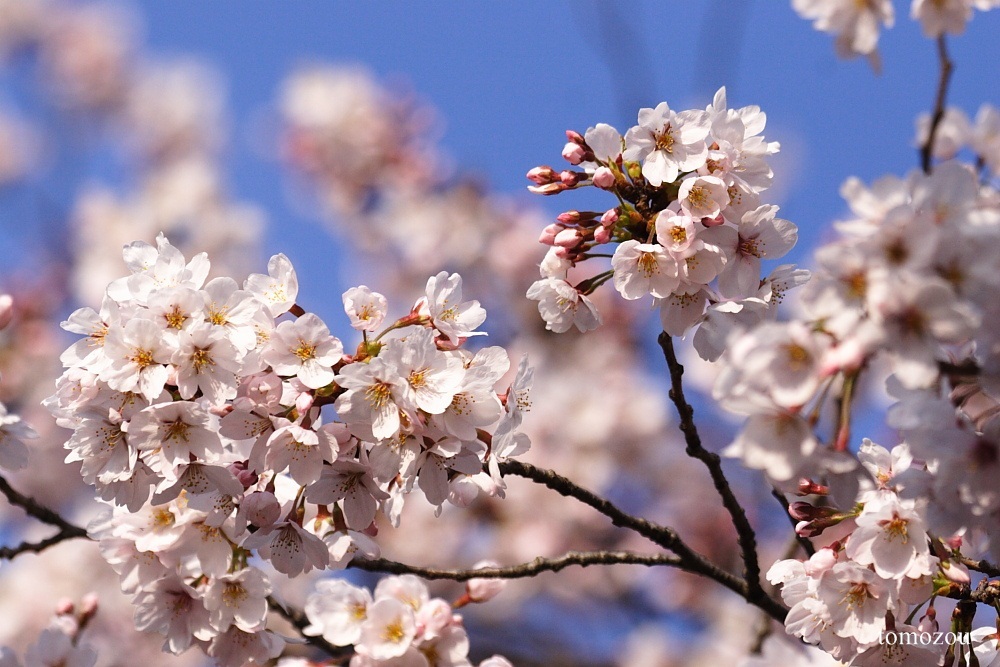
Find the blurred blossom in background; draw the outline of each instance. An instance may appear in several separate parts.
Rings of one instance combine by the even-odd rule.
[[[913,119],[932,106],[937,55],[914,22],[904,22],[882,37],[881,77],[864,60],[837,62],[828,37],[812,30],[784,2],[641,2],[619,7],[597,1],[548,3],[531,9],[444,1],[416,8],[293,3],[280,6],[180,0],[125,5],[39,0],[0,0],[0,293],[13,293],[18,316],[0,335],[0,400],[34,426],[40,435],[30,469],[13,477],[19,488],[84,524],[96,509],[75,468],[62,464],[65,434],[39,404],[60,372],[58,356],[67,343],[55,325],[81,304],[97,306],[107,283],[123,274],[121,245],[163,232],[188,255],[207,250],[215,273],[241,279],[274,253],[288,254],[300,275],[299,303],[322,316],[349,347],[354,344],[339,295],[363,283],[403,304],[421,295],[427,276],[444,269],[463,273],[465,294],[486,306],[489,344],[507,345],[513,358],[527,352],[536,368],[532,410],[524,425],[534,444],[529,458],[613,499],[627,510],[673,526],[697,549],[725,567],[739,568],[729,516],[707,498],[708,475],[685,455],[666,396],[665,367],[652,342],[659,327],[654,313],[610,297],[599,303],[606,325],[586,338],[545,333],[534,305],[523,297],[542,256],[536,237],[561,210],[526,193],[524,173],[538,163],[558,164],[566,128],[582,132],[598,121],[628,128],[639,107],[703,108],[723,84],[734,107],[759,104],[768,115],[767,137],[781,142],[770,199],[800,228],[800,245],[783,260],[806,265],[822,229],[847,213],[838,188],[850,174],[868,182],[884,173],[904,173],[916,166]],[[514,583],[489,604],[463,610],[477,659],[502,651],[518,665],[730,665],[753,640],[755,615],[741,600],[680,572],[616,567],[592,571],[576,569]],[[536,485],[512,478],[507,501],[477,500],[469,511],[447,507],[441,517],[416,502],[399,530],[384,525],[378,537],[386,557],[420,565],[466,567],[487,557],[507,565],[575,549],[647,549],[638,537],[611,528],[605,519]],[[102,665],[203,664],[201,653],[160,657],[160,637],[130,632],[132,610],[94,544],[78,541],[0,566],[0,643],[19,649],[45,625],[58,599],[97,590],[104,606],[90,631]],[[973,116],[984,92],[1000,90],[997,12],[978,17],[951,46],[957,69],[950,102]],[[776,514],[757,476],[734,474],[750,509]],[[761,527],[762,562],[771,562],[786,550],[787,523]],[[5,540],[32,535],[20,511],[0,506]],[[716,451],[730,440],[730,421],[704,418],[703,438]],[[691,387],[711,388],[712,368],[686,353]],[[285,594],[300,607],[307,588],[296,579]],[[461,585],[432,589],[457,598]],[[695,405],[707,417],[709,400]]]

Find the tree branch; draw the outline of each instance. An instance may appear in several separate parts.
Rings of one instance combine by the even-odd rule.
[[[983,573],[992,577],[1000,577],[1000,567],[985,560],[976,560],[968,558],[961,558],[960,562],[964,565],[972,570]]]
[[[649,566],[662,566],[683,567],[681,558],[675,555],[655,554],[641,554],[621,551],[571,552],[559,557],[553,558],[538,557],[533,561],[514,566],[471,569],[439,569],[415,566],[384,559],[353,559],[347,567],[373,572],[380,572],[392,574],[413,574],[429,580],[441,580],[466,581],[476,578],[513,579],[533,577],[543,572],[557,572],[569,566],[587,567],[595,565],[635,564]]]
[[[689,547],[674,530],[626,513],[612,503],[551,470],[541,469],[520,461],[510,460],[499,465],[502,474],[524,477],[549,488],[566,497],[575,499],[591,507],[611,519],[613,525],[630,529],[662,547],[673,551],[680,560],[678,567],[686,571],[704,576],[730,589],[777,620],[783,621],[787,611],[785,607],[766,595],[751,598],[746,581],[719,567]]]
[[[0,476],[0,492],[7,498],[11,505],[20,507],[30,516],[43,522],[57,527],[69,537],[87,537],[86,529],[73,525],[56,512],[39,504],[35,500],[20,493],[13,489],[4,477]]]
[[[54,511],[41,505],[31,498],[24,495],[13,489],[4,477],[0,476],[0,491],[12,505],[22,508],[28,515],[40,521],[59,528],[56,534],[35,542],[26,541],[14,547],[0,547],[0,560],[7,559],[12,559],[23,553],[38,553],[49,547],[69,539],[82,538],[88,537],[87,531],[83,528],[70,523]]]
[[[61,530],[54,535],[35,542],[26,541],[14,547],[0,547],[0,560],[5,560],[12,559],[21,554],[26,553],[39,553],[49,547],[67,540],[83,537],[87,537],[86,532],[79,534]]]
[[[744,576],[747,589],[746,599],[755,604],[773,600],[764,591],[760,582],[760,567],[756,551],[756,536],[743,508],[737,499],[722,469],[720,456],[705,449],[701,442],[693,416],[693,409],[684,396],[682,378],[684,369],[677,359],[671,336],[665,332],[660,332],[658,342],[664,353],[670,374],[671,384],[669,395],[676,407],[680,420],[679,428],[684,433],[687,455],[703,462],[707,469],[737,532],[738,540],[744,565]]]
[[[939,126],[944,116],[948,88],[954,67],[953,63],[948,55],[946,41],[943,33],[938,37],[937,45],[940,67],[940,76],[927,139],[919,151],[921,167],[924,172],[928,174],[931,172],[931,161],[934,143]]]

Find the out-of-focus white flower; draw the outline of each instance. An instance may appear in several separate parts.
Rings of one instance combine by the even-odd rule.
[[[880,24],[888,28],[894,24],[894,10],[891,0],[865,0],[861,2],[854,0],[793,0],[792,5],[796,12],[805,19],[812,20],[815,29],[833,34],[836,39],[835,44],[838,55],[842,57],[852,57],[856,55],[870,55],[875,52],[879,36]]]
[[[10,471],[22,470],[27,467],[29,460],[29,451],[23,440],[36,438],[37,434],[33,429],[23,422],[19,416],[8,413],[6,406],[0,403],[0,468]]]

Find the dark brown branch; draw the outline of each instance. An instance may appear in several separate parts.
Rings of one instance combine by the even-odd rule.
[[[996,609],[1000,609],[1000,581],[983,578],[974,589],[967,585],[952,584],[952,589],[936,593],[944,597],[964,601],[969,601],[990,606]]]
[[[10,486],[6,479],[0,476],[0,491],[12,505],[20,507],[30,516],[43,522],[57,527],[69,537],[87,537],[86,530],[70,523],[54,511],[41,505],[37,501],[18,492]]]
[[[991,577],[1000,577],[1000,567],[985,560],[976,560],[968,558],[961,558],[960,562],[967,567],[972,570],[983,573]]]
[[[38,553],[53,545],[71,539],[88,537],[86,530],[69,522],[52,510],[41,505],[35,500],[20,493],[11,487],[5,478],[0,475],[0,491],[12,505],[22,508],[28,515],[40,521],[59,528],[56,534],[35,542],[26,541],[14,547],[0,547],[0,559],[11,559],[23,553]]]
[[[267,601],[270,609],[289,622],[307,642],[310,645],[326,653],[334,659],[345,658],[353,654],[353,646],[341,647],[333,645],[321,636],[305,635],[305,628],[309,626],[310,622],[302,611],[284,606],[272,596],[268,596]]]
[[[611,519],[613,525],[630,529],[662,547],[677,552],[684,552],[688,549],[673,529],[656,524],[646,519],[628,514],[606,499],[601,497],[553,471],[536,467],[522,461],[510,460],[498,465],[503,475],[513,475],[523,477],[545,486],[566,497],[573,498],[589,506]]]
[[[703,448],[693,415],[693,409],[684,396],[682,378],[684,369],[677,359],[671,335],[661,331],[658,342],[663,351],[669,369],[671,384],[669,395],[676,407],[680,420],[679,428],[684,435],[687,455],[703,462],[707,469],[737,532],[738,540],[744,565],[744,576],[747,589],[746,599],[754,604],[772,600],[763,589],[760,582],[760,567],[756,551],[756,535],[743,508],[736,497],[722,469],[720,456]]]
[[[537,558],[533,561],[514,566],[472,569],[440,569],[416,566],[384,559],[354,559],[348,567],[374,572],[380,572],[392,574],[413,574],[429,580],[443,579],[457,581],[465,581],[476,578],[512,579],[533,577],[543,572],[557,572],[569,566],[587,567],[594,565],[634,564],[649,566],[664,566],[683,567],[682,560],[679,556],[660,554],[642,554],[627,552],[598,551],[596,552],[569,552],[557,558]]]
[[[937,45],[940,67],[940,75],[927,140],[920,148],[920,161],[922,170],[928,175],[931,171],[931,162],[934,144],[938,129],[945,113],[947,94],[950,79],[955,67],[948,54],[945,37],[943,33],[938,37]]]
[[[54,535],[35,542],[26,541],[14,547],[0,547],[0,560],[12,559],[21,554],[26,553],[38,553],[48,548],[64,541],[87,536],[85,531],[81,534],[71,533],[62,530]]]
[[[541,469],[519,461],[511,460],[500,464],[501,474],[524,477],[549,488],[566,497],[575,499],[591,507],[611,519],[613,525],[630,529],[662,547],[673,551],[680,560],[678,567],[686,571],[704,576],[730,589],[777,620],[783,621],[787,611],[785,607],[764,594],[751,599],[746,581],[722,569],[689,547],[674,530],[626,513],[612,503],[551,470]]]

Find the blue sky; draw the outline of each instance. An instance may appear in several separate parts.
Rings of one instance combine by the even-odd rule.
[[[802,241],[795,259],[805,260],[809,249],[845,209],[837,191],[845,178],[855,174],[867,182],[885,173],[904,173],[916,166],[912,121],[931,106],[938,75],[935,46],[908,17],[908,4],[897,3],[897,26],[881,35],[883,74],[877,77],[864,60],[840,61],[834,55],[831,36],[815,31],[782,0],[601,3],[594,0],[541,3],[326,3],[293,1],[279,4],[186,0],[140,2],[149,50],[156,55],[194,54],[210,60],[227,75],[235,126],[230,168],[236,193],[266,208],[272,224],[265,250],[287,252],[309,279],[310,267],[326,267],[338,244],[287,204],[278,164],[265,162],[247,139],[252,118],[272,103],[283,78],[296,64],[320,61],[363,64],[384,80],[403,82],[439,111],[443,126],[442,143],[460,169],[478,173],[492,188],[526,198],[524,173],[537,163],[558,163],[564,130],[608,121],[625,131],[639,108],[667,100],[674,108],[707,104],[717,86],[727,85],[731,107],[758,103],[768,114],[767,138],[782,142],[784,152],[775,162],[774,201],[782,206],[782,215],[800,225]],[[964,35],[949,40],[957,67],[949,100],[973,115],[983,100],[999,106],[1000,12],[978,13]],[[554,214],[571,203],[563,198],[536,201]]]
[[[135,5],[143,21],[148,54],[154,57],[198,56],[214,64],[226,76],[234,127],[226,165],[235,194],[264,208],[272,221],[264,252],[287,252],[308,281],[329,277],[329,260],[343,243],[321,232],[314,220],[289,206],[281,165],[266,159],[250,137],[274,99],[284,77],[297,65],[316,61],[362,64],[383,80],[408,87],[440,113],[443,147],[461,171],[476,173],[493,188],[533,202],[555,215],[571,198],[533,199],[525,191],[524,172],[538,163],[558,164],[564,131],[608,121],[625,131],[639,108],[667,100],[673,108],[707,105],[717,87],[727,85],[731,107],[757,103],[768,113],[767,139],[783,143],[771,197],[785,216],[800,225],[802,242],[793,259],[805,261],[812,245],[845,208],[837,192],[845,177],[856,175],[867,181],[887,173],[904,173],[917,165],[912,141],[914,116],[931,107],[937,76],[936,48],[908,17],[908,3],[897,2],[897,26],[881,35],[883,74],[877,77],[864,60],[842,61],[834,56],[831,36],[814,31],[784,0],[702,0],[601,3],[596,0],[538,3],[396,2],[380,3],[284,2],[280,4],[185,0],[146,0]],[[1000,12],[977,13],[966,34],[948,41],[957,66],[949,100],[973,115],[983,100],[1000,106]],[[17,258],[9,249],[18,217],[10,207],[0,218],[7,238],[4,263]]]

